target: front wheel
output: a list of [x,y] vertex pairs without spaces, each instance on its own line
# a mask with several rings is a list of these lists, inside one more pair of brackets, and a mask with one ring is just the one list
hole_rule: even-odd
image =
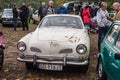
[[31,70],[36,69],[36,65],[33,65],[33,63],[25,63],[26,67],[27,70]]
[[0,71],[2,69],[3,65],[4,57],[4,53],[2,49],[0,47]]
[[3,22],[2,24],[3,28],[5,25]]
[[100,59],[98,63],[98,74],[99,80],[107,80],[106,74],[104,70],[103,71],[103,67],[101,59]]
[[86,73],[87,72],[89,68],[89,64],[82,66],[81,67],[81,71],[82,73]]

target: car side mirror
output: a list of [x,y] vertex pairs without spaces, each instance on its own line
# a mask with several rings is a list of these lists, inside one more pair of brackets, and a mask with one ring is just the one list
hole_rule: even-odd
[[120,53],[115,53],[115,58],[116,60],[120,60]]

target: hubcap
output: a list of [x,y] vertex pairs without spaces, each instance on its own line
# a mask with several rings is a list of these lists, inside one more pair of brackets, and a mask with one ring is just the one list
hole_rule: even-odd
[[102,63],[100,61],[98,71],[99,77],[102,77],[102,73],[103,69],[102,67]]

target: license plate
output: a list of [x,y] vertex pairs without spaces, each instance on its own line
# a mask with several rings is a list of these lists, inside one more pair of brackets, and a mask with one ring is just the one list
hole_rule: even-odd
[[39,64],[38,68],[40,69],[47,70],[52,70],[59,71],[63,70],[63,66],[62,65],[58,65],[48,64]]

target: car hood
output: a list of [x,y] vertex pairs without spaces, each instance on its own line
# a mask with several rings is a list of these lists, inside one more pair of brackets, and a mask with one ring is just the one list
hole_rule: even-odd
[[67,28],[43,28],[39,30],[37,36],[38,40],[43,41],[68,41],[68,39],[73,39],[71,38],[79,39],[80,35],[79,36],[75,36],[78,32],[82,31],[82,29],[80,30],[81,29]]
[[[55,27],[57,28],[41,28],[39,29],[38,27],[35,31],[35,32],[32,33],[22,39],[21,41],[25,41],[25,39],[27,39],[26,42],[28,46],[27,49],[29,50],[25,50],[27,51],[25,52],[30,54],[29,49],[31,49],[31,47],[37,48],[37,49],[41,50],[41,53],[37,53],[35,54],[39,56],[44,55],[48,55],[48,56],[52,55],[56,56],[55,55],[59,56],[60,55],[62,56],[66,54],[61,54],[61,52],[66,53],[73,53],[77,54],[76,51],[76,46],[80,44],[85,44],[86,46],[89,42],[88,35],[86,31],[86,29],[82,29],[70,28],[59,28]],[[72,56],[75,54],[68,54]],[[66,52],[66,50],[68,51],[72,51],[70,52]]]

